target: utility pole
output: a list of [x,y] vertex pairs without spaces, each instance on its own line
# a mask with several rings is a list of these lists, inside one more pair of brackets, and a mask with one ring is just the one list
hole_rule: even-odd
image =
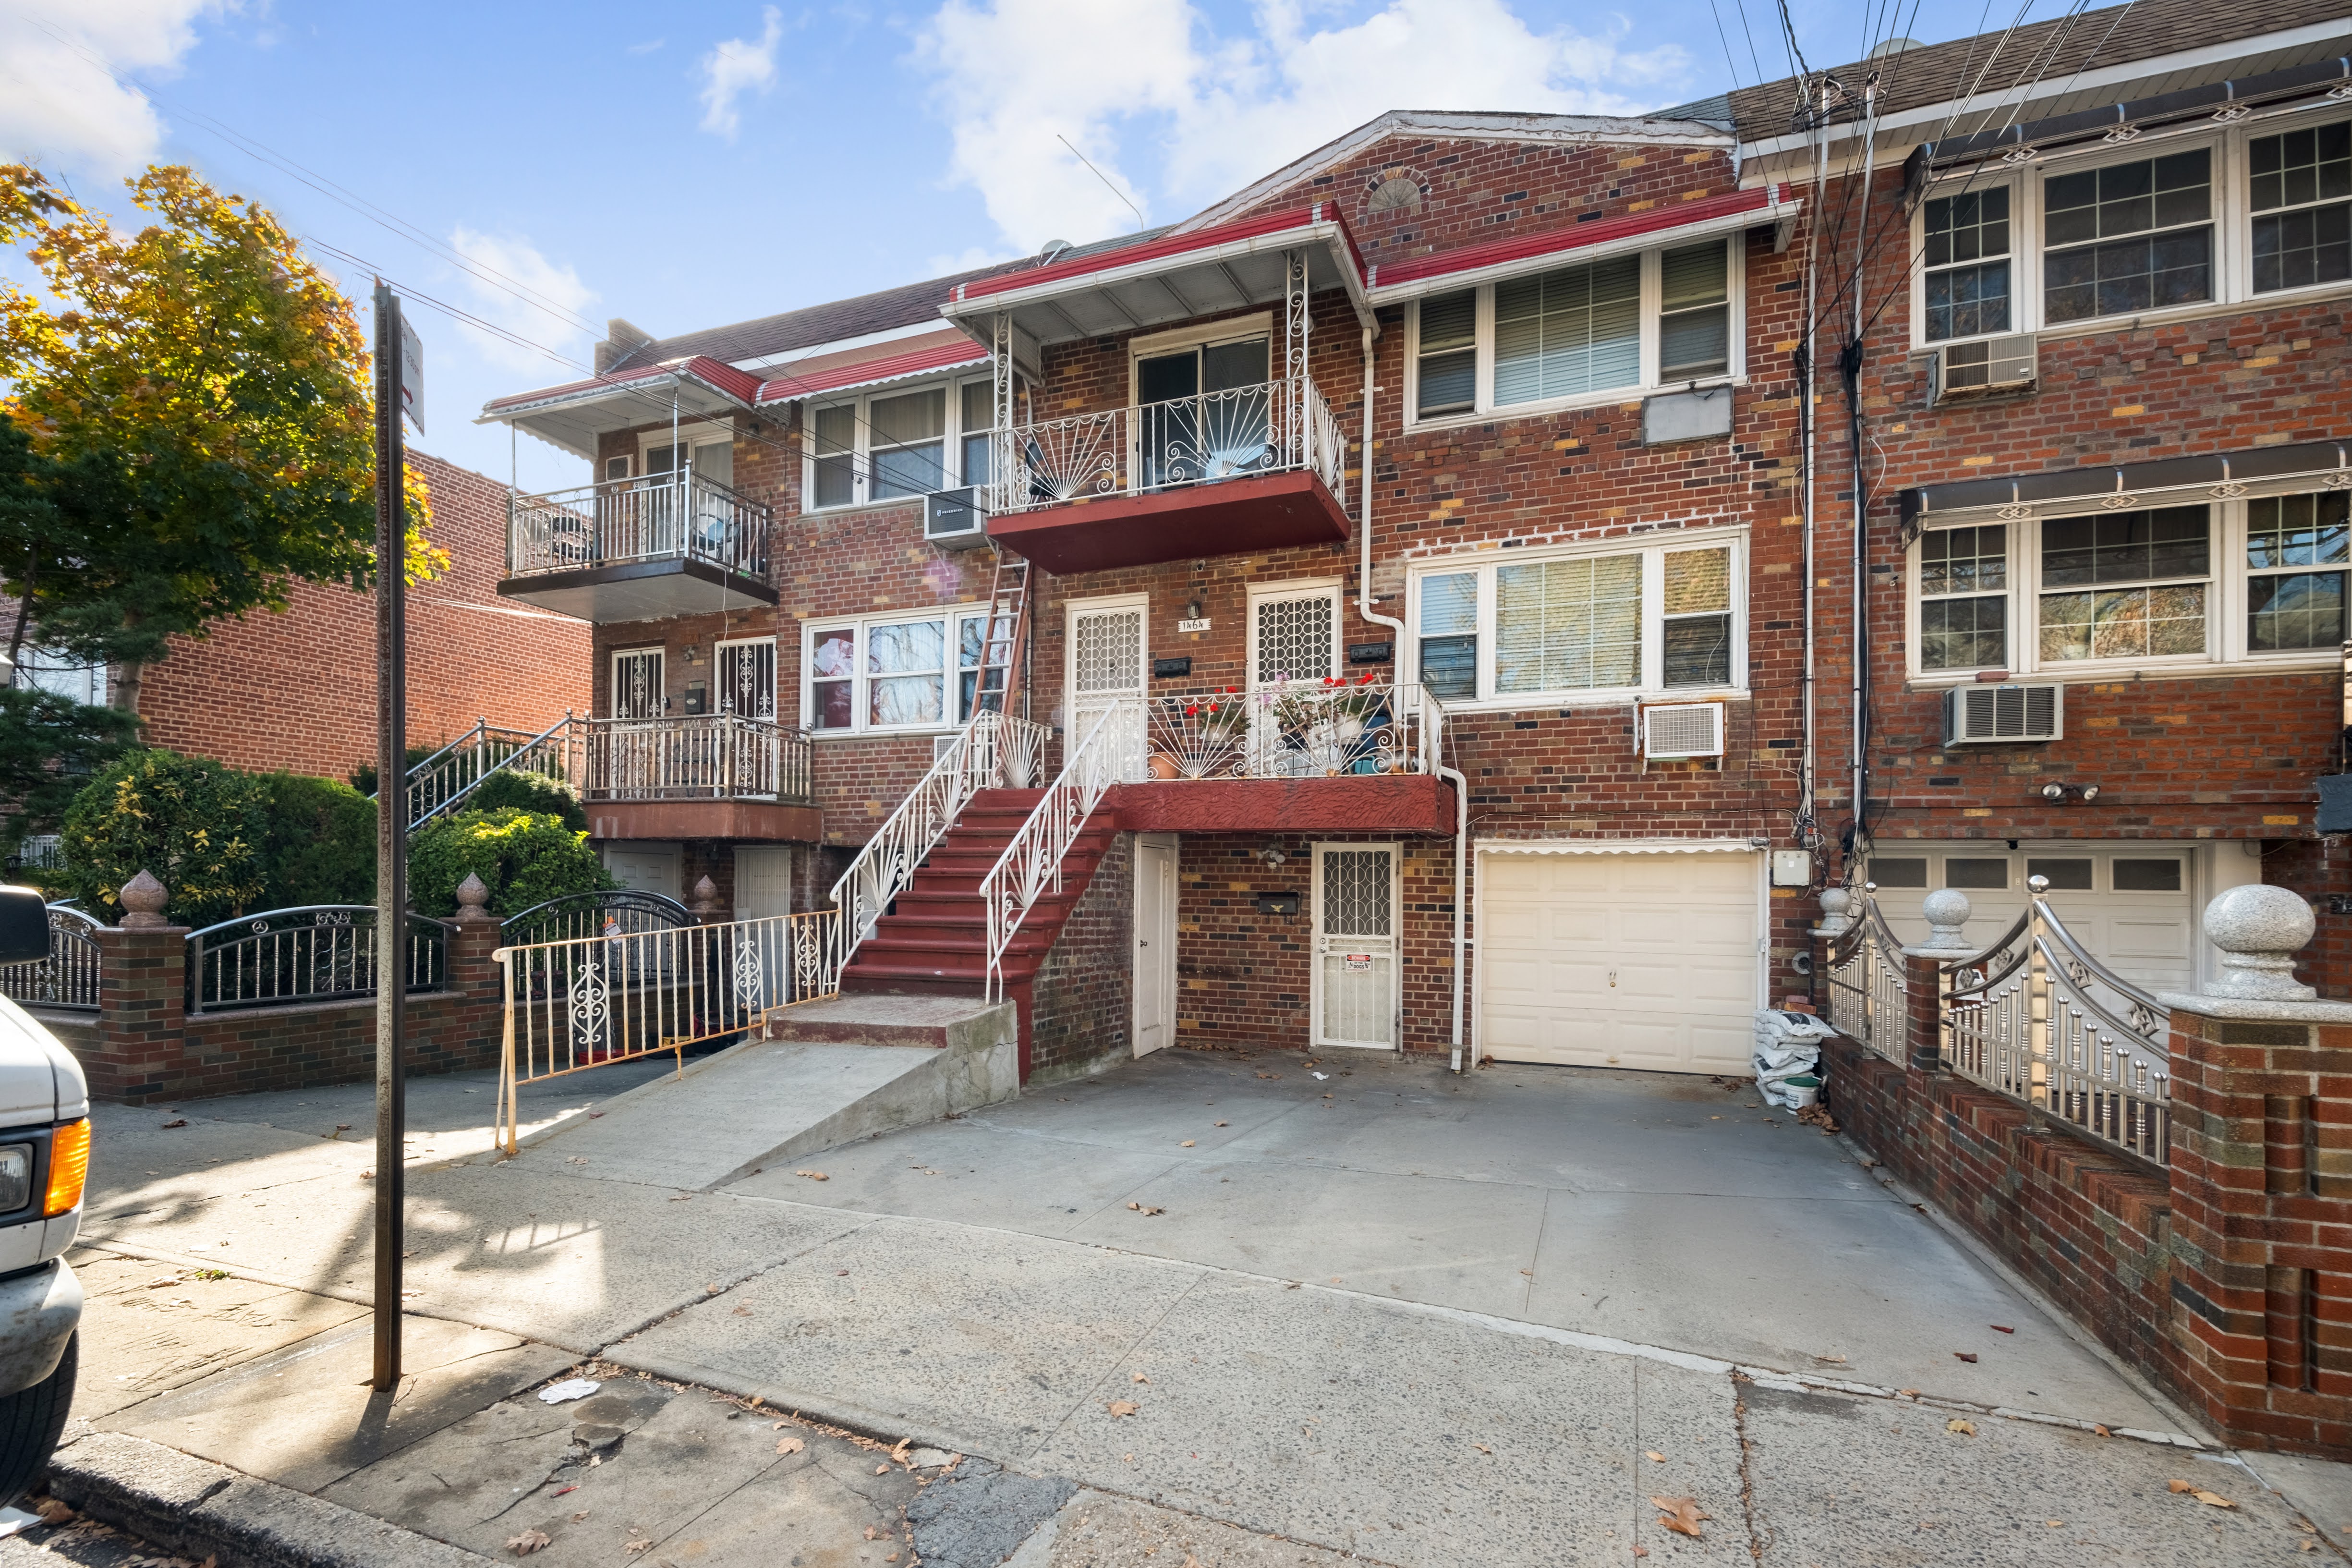
[[409,384],[405,361],[422,359],[413,334],[404,331],[398,297],[379,278],[374,288],[376,460],[378,876],[376,926],[376,1128],[373,1387],[381,1392],[394,1392],[402,1377],[402,1300],[404,1181],[404,1004],[408,946],[404,702],[405,695],[404,435],[401,423],[406,397],[421,395],[421,387]]

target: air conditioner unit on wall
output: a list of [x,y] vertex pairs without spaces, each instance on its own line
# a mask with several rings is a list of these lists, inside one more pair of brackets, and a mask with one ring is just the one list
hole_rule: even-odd
[[1936,352],[1931,376],[1930,405],[1978,398],[2030,388],[2038,382],[2037,338],[2029,332],[1944,346]]
[[2060,739],[2063,732],[2063,688],[2055,684],[1968,686],[1951,689],[1946,695],[1946,744],[2035,742]]
[[1724,704],[1717,702],[1649,705],[1641,710],[1642,754],[1651,760],[1677,760],[1702,757],[1718,757],[1724,754]]
[[924,526],[926,541],[937,547],[956,550],[971,548],[986,542],[986,513],[981,504],[977,487],[967,487],[958,489],[932,492],[925,497]]

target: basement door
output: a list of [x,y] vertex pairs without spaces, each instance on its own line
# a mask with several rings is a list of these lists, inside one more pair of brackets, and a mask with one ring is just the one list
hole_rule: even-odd
[[1146,599],[1139,596],[1072,604],[1068,609],[1066,683],[1068,717],[1064,742],[1064,758],[1071,756],[1105,712],[1116,708],[1125,710],[1112,721],[1125,731],[1116,738],[1121,760],[1118,779],[1132,782],[1145,777],[1147,664],[1145,633]]
[[1314,904],[1311,1043],[1316,1046],[1392,1049],[1398,1048],[1399,957],[1397,907],[1398,851],[1396,845],[1318,844],[1314,851]]
[[1133,979],[1133,1055],[1140,1057],[1171,1044],[1175,1030],[1179,841],[1176,835],[1141,834],[1135,838],[1135,882]]

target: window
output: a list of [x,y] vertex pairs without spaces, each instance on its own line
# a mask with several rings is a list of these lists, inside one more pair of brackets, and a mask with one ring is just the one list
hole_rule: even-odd
[[965,381],[960,388],[960,430],[963,433],[960,481],[967,487],[989,482],[991,441],[995,420],[995,388],[992,380]]
[[2009,331],[2011,323],[2010,191],[2005,185],[1926,202],[1923,224],[1927,342]]
[[2042,526],[2040,656],[2043,662],[2202,654],[2206,648],[2206,608],[2210,554],[2209,508],[2183,507],[2044,521]]
[[945,390],[935,388],[870,400],[869,410],[873,497],[877,500],[925,494],[945,487]]
[[1505,708],[1597,694],[1738,688],[1745,679],[1741,543],[1718,535],[1703,546],[1655,544],[1559,552],[1534,558],[1433,565],[1412,580],[1410,612],[1421,679],[1433,694],[1453,702],[1486,701]]
[[1411,406],[1417,420],[1541,407],[1739,374],[1739,247],[1723,239],[1684,247],[1611,258],[1426,298],[1416,304],[1412,318]]
[[649,478],[671,474],[680,466],[677,458],[679,447],[685,447],[690,455],[688,461],[693,474],[725,484],[732,484],[732,436],[730,432],[715,436],[698,435],[690,438],[681,437],[675,447],[667,441],[642,447],[641,473]]
[[[985,609],[959,609],[918,616],[900,615],[813,627],[808,633],[807,685],[803,704],[805,727],[818,734],[947,728],[969,720],[979,691],[982,664],[985,655]],[[954,712],[949,709],[949,647],[955,647]],[[989,690],[1001,690],[1002,671],[990,671]]]
[[612,679],[609,700],[610,717],[619,720],[649,720],[660,717],[667,707],[665,682],[665,651],[657,647],[615,650],[612,657]]
[[812,510],[918,497],[945,489],[985,481],[994,390],[987,380],[973,380],[953,387],[942,384],[909,391],[892,387],[825,404],[810,404],[805,415],[809,455],[804,481],[804,509]]
[[1881,888],[1925,889],[1928,885],[1928,861],[1923,858],[1883,858],[1874,855],[1868,859],[1866,879]]
[[1998,525],[1942,531],[1922,536],[1920,561],[1920,665],[1927,669],[1999,668],[2007,663],[2007,528]]
[[2251,651],[2336,648],[2346,639],[2346,565],[2347,559],[2347,512],[2352,512],[2352,496],[2340,492],[2266,498],[2247,502],[2248,647]]
[[2248,145],[2253,292],[2263,293],[2352,279],[2352,121],[2250,139]]
[[80,663],[61,650],[26,646],[18,651],[12,684],[21,689],[37,689],[88,706],[104,706],[107,700],[108,671],[104,665],[92,666]]
[[2044,879],[2050,890],[2093,890],[2095,861],[2088,858],[2028,858],[2025,869],[2028,879],[2036,877]]
[[2158,157],[2047,177],[2044,185],[2044,309],[2046,321],[2054,324],[2208,300],[2213,298],[2211,149],[2200,148]]
[[1953,889],[1978,890],[1995,890],[2007,889],[2010,865],[2006,858],[1965,858],[1953,857],[1944,859],[1944,886]]
[[811,421],[814,472],[811,489],[815,508],[851,505],[856,498],[857,476],[856,460],[857,416],[854,405],[814,408]]

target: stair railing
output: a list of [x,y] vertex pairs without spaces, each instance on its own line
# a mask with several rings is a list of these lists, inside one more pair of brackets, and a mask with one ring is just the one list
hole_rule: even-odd
[[976,715],[870,839],[831,889],[832,903],[845,915],[833,930],[837,951],[834,972],[840,972],[973,796],[980,789],[1026,785],[1040,771],[1048,728],[1015,716],[985,710]]
[[1064,860],[1096,806],[1118,778],[1125,746],[1120,743],[1133,720],[1122,711],[1126,705],[1115,703],[1103,710],[1078,745],[1069,752],[1066,765],[982,881],[981,894],[986,915],[987,966],[986,996],[992,1003],[1003,997],[1003,955],[1039,898],[1061,890]]
[[488,777],[501,771],[532,773],[566,783],[577,783],[582,745],[573,715],[568,714],[538,734],[488,725],[485,721],[409,769],[405,780],[405,801],[409,832],[413,833],[435,818],[453,810]]

